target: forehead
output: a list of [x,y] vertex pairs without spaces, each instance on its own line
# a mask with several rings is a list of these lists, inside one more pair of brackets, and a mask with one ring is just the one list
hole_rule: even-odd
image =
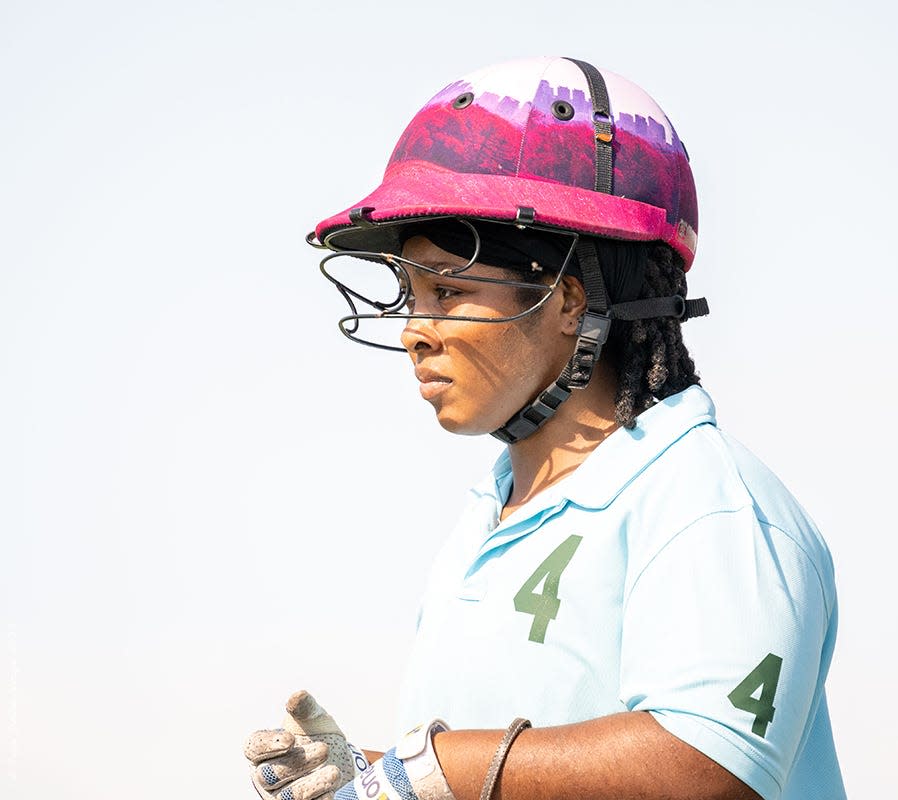
[[[423,235],[417,235],[408,239],[403,245],[401,255],[406,259],[436,270],[455,270],[466,265],[469,260],[441,248]],[[481,262],[474,262],[471,267],[465,270],[464,275],[517,276],[515,272],[506,268],[485,264]],[[413,270],[413,274],[423,276],[437,277],[423,270]]]
[[419,234],[411,237],[402,244],[402,255],[406,258],[429,266],[435,261],[461,265],[468,262],[467,260],[441,248],[435,244],[427,237]]

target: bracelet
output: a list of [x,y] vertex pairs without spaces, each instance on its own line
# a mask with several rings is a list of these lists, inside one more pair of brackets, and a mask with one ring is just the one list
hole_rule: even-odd
[[530,721],[524,718],[516,718],[509,726],[492,759],[488,770],[480,796],[480,800],[490,800],[497,784],[501,769],[513,743],[517,736],[524,730],[531,727]]

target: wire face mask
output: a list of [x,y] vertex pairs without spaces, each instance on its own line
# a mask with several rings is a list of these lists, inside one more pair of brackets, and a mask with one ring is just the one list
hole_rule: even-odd
[[[440,269],[405,257],[401,253],[403,239],[419,235],[429,238],[426,225],[435,223],[433,217],[420,220],[404,220],[400,223],[379,224],[386,234],[384,244],[390,243],[398,252],[384,252],[336,249],[318,242],[311,233],[306,242],[318,248],[332,250],[321,258],[320,270],[347,302],[351,313],[339,319],[338,324],[342,333],[352,340],[375,348],[400,352],[407,352],[399,343],[399,336],[409,320],[419,319],[495,323],[513,322],[537,312],[549,299],[569,269],[579,237],[576,233],[545,229],[556,236],[565,238],[566,251],[560,264],[540,264],[533,260],[530,266],[531,274],[554,273],[552,283],[527,279],[523,269],[512,269],[484,261],[485,241],[471,220],[460,218],[441,218],[437,221],[446,229],[446,238],[452,243],[443,248],[444,237],[434,236],[434,244],[465,261],[459,265]],[[533,292],[536,299],[516,314],[489,317],[454,314],[415,313],[411,273],[466,281],[501,285],[524,293]],[[469,274],[469,270],[477,263],[521,273],[522,279]],[[510,234],[518,226],[510,223],[505,226]],[[529,225],[528,230],[540,230],[537,226]],[[426,223],[419,228],[416,223]]]

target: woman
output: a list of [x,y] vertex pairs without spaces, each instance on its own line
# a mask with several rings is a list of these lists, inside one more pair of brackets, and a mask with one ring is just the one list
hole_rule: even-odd
[[[424,723],[368,768],[333,722],[306,692],[291,697],[284,731],[258,731],[246,745],[256,787],[266,797],[410,798],[537,797],[844,797],[823,691],[836,631],[836,598],[830,556],[812,521],[768,469],[716,428],[714,405],[702,389],[679,331],[683,320],[708,313],[705,300],[686,300],[685,274],[694,259],[698,212],[688,156],[667,116],[639,87],[574,58],[543,58],[498,65],[469,75],[438,93],[410,123],[395,149],[381,185],[353,207],[319,224],[312,242],[328,249],[321,266],[353,310],[340,324],[347,336],[380,347],[399,347],[379,331],[395,319],[404,325],[399,340],[442,427],[459,434],[491,433],[509,445],[470,502],[433,566],[404,688],[400,718],[409,725]],[[375,296],[369,278],[379,269],[395,281],[395,291]]]

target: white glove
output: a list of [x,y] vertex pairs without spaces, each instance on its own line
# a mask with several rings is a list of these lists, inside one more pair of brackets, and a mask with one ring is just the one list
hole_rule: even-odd
[[288,700],[282,729],[257,731],[247,739],[244,749],[245,757],[251,762],[252,782],[260,796],[265,800],[311,800],[315,798],[329,799],[336,789],[348,782],[368,766],[367,760],[361,751],[347,743],[345,736],[333,719],[308,692],[302,690],[292,695]]

